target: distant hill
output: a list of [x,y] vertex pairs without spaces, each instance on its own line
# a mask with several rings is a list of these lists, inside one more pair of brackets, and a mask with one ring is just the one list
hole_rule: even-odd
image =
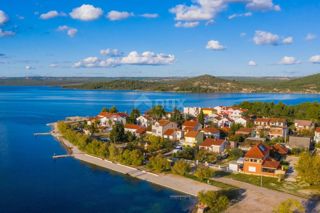
[[274,77],[263,77],[259,78],[247,77],[217,77],[209,75],[203,75],[195,77],[164,77],[160,78],[156,77],[118,78],[102,78],[96,77],[92,78],[88,77],[63,77],[59,78],[51,77],[12,78],[0,78],[0,85],[51,85],[62,86],[65,88],[88,89],[113,90],[130,90],[153,91],[166,91],[181,92],[204,93],[257,93],[261,92],[278,93],[320,93],[320,74],[317,74],[298,78]]

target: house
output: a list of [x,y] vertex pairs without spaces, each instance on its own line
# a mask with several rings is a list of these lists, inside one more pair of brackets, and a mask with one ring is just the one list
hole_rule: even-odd
[[241,157],[236,161],[233,161],[229,162],[228,170],[232,172],[238,172],[242,170],[243,169],[244,159],[245,158]]
[[146,128],[151,125],[151,120],[148,116],[144,116],[142,115],[137,118],[136,119],[137,124],[140,126],[142,126]]
[[315,129],[315,134],[314,139],[316,143],[319,143],[320,141],[320,127],[319,127]]
[[220,137],[220,130],[216,129],[218,128],[210,127],[206,127],[202,129],[202,131],[205,137],[214,138],[219,139]]
[[184,107],[183,110],[183,114],[188,115],[192,115],[190,116],[196,117],[200,114],[201,110],[201,108],[199,107]]
[[194,120],[188,120],[190,121],[185,121],[182,125],[182,130],[186,132],[191,131],[197,131],[202,129],[202,126],[198,121]]
[[217,111],[213,108],[202,108],[202,111],[204,115],[209,116],[215,113]]
[[283,127],[281,128],[287,127],[287,124],[286,119],[280,118],[258,118],[254,121],[254,125],[258,128],[256,129],[270,129],[272,127]]
[[240,117],[240,118],[233,119],[234,121],[234,123],[239,124],[240,124],[245,127],[247,126],[248,122],[248,120],[244,118]]
[[164,132],[163,137],[172,141],[177,141],[181,139],[182,137],[183,139],[183,131],[182,131],[179,129],[168,129]]
[[190,131],[185,134],[184,139],[185,140],[181,141],[183,145],[188,146],[196,146],[194,145],[199,144],[203,142],[203,133],[200,131]]
[[225,118],[220,119],[218,122],[218,127],[223,128],[221,127],[226,127],[230,128],[233,122],[231,119],[227,118],[223,117]]
[[163,137],[164,133],[169,129],[175,129],[177,128],[177,124],[174,122],[172,122],[168,120],[163,119],[161,120],[160,120],[156,122],[152,125],[152,134],[158,136]]
[[271,147],[271,153],[275,159],[280,160],[285,159],[285,158],[288,154],[289,153],[289,149],[285,146],[279,143],[276,144]]
[[289,142],[288,144],[290,148],[297,148],[301,149],[310,150],[311,146],[311,138],[309,137],[301,137],[293,136],[289,136]]
[[130,124],[125,124],[124,127],[125,132],[130,132],[135,135],[138,136],[140,136],[146,132],[146,128],[144,127],[138,126],[140,125]]
[[245,141],[240,144],[239,144],[238,148],[244,151],[246,151],[250,150],[250,149],[258,144],[263,143],[265,143],[266,139],[265,138],[249,137],[245,139]]
[[253,147],[246,153],[244,157],[243,172],[247,174],[257,175],[262,176],[268,176],[272,177],[276,176],[277,172],[280,168],[280,162],[270,158],[270,148],[263,144],[264,143],[260,143]]
[[237,135],[241,135],[247,137],[253,136],[254,134],[254,129],[252,128],[241,128],[234,133]]
[[218,153],[223,153],[227,145],[227,141],[224,139],[217,139],[207,138],[199,145],[199,149],[204,149],[211,152]]
[[271,139],[280,138],[285,138],[288,134],[288,130],[285,126],[285,128],[281,127],[271,127],[268,133],[268,137]]
[[294,120],[294,125],[297,131],[308,130],[310,130],[314,128],[314,123],[312,121],[308,120]]
[[126,120],[128,116],[126,113],[114,113],[106,112],[102,112],[96,117],[99,119],[101,127],[110,127],[115,124],[118,123],[120,123],[124,125],[126,124]]

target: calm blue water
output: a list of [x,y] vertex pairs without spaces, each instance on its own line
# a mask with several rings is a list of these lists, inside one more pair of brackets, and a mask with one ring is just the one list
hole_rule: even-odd
[[73,115],[96,115],[102,107],[116,105],[121,111],[128,111],[134,107],[144,110],[154,104],[163,104],[168,108],[186,106],[200,106],[229,105],[246,100],[251,101],[281,101],[288,104],[294,104],[307,101],[320,101],[320,95],[290,95],[252,94],[230,94],[214,95],[139,92],[121,91],[92,91],[66,90],[55,87],[0,87],[0,212],[133,212],[186,212],[191,202],[171,199],[170,196],[178,193],[108,171],[71,159],[62,159],[54,161],[51,157],[53,153],[65,153],[64,149],[52,138],[48,136],[34,137],[33,132],[45,132],[50,129],[45,124]]

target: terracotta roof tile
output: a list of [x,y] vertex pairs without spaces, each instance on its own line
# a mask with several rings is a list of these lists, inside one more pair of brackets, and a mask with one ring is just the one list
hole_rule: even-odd
[[213,145],[219,146],[223,144],[223,143],[226,141],[222,139],[218,139],[206,138],[200,145],[200,146],[204,146],[209,147]]
[[184,136],[187,137],[193,138],[197,137],[197,135],[201,132],[199,131],[190,131]]
[[268,153],[269,152],[269,148],[268,147],[261,143],[260,143],[256,145],[249,150],[245,155],[246,158],[250,158],[263,159]]

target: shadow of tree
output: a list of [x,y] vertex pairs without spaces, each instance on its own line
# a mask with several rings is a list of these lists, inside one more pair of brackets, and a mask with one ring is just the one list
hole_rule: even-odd
[[314,195],[312,196],[306,201],[304,203],[305,208],[307,213],[316,213],[320,211],[316,210],[317,205],[320,203],[320,195]]

